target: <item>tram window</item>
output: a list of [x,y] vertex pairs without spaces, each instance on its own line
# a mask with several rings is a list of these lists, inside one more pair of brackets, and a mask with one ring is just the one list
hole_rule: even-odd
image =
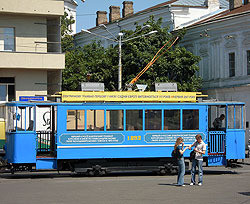
[[84,123],[85,125],[84,118],[84,110],[68,110],[67,113],[67,130],[70,131],[83,131],[84,129]]
[[142,116],[142,110],[126,110],[126,130],[131,130],[129,131],[136,130],[142,130],[142,128],[143,120],[141,116]]
[[123,127],[123,110],[107,110],[106,113],[106,129],[109,131],[116,131],[125,129]]
[[198,130],[199,128],[199,110],[183,110],[183,130]]
[[228,106],[228,119],[227,117],[228,121],[228,128],[230,129],[234,129],[234,106],[230,105],[232,106]]
[[87,110],[87,130],[90,131],[103,131],[104,129],[104,110]]
[[242,129],[242,106],[236,105],[235,108],[235,123],[236,127],[234,128],[238,129]]
[[209,106],[208,115],[208,126],[210,131],[219,130],[224,130],[225,128],[226,106],[224,105],[211,105],[213,106]]
[[76,130],[76,110],[68,110],[67,113],[67,130]]
[[164,110],[164,130],[180,130],[180,110]]
[[84,110],[77,110],[77,112],[76,116],[77,116],[76,120],[76,124],[77,130],[83,131],[85,128],[84,127],[85,123]]
[[160,110],[145,110],[145,130],[159,130],[163,129],[161,128],[162,120],[162,111]]
[[8,110],[8,118],[7,131],[13,132],[14,131],[33,131],[34,129],[34,107],[28,107],[20,106],[18,107],[10,107]]

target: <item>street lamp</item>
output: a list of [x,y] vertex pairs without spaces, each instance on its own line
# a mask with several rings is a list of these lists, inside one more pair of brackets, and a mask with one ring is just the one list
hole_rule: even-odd
[[[94,33],[91,32],[91,31],[83,29],[80,31],[90,34],[106,39],[114,42],[118,43],[119,60],[118,67],[118,91],[122,91],[122,43],[132,40],[142,37],[143,37],[159,32],[155,30],[145,34],[143,34],[139,36],[134,37],[122,40],[124,33],[120,32],[119,34],[118,32],[118,38],[113,35],[107,28],[104,24],[100,24],[99,26],[105,28],[105,29],[114,39],[101,35]],[[145,28],[147,28],[151,26],[149,25],[145,25],[138,31],[132,35],[130,37],[139,32]]]

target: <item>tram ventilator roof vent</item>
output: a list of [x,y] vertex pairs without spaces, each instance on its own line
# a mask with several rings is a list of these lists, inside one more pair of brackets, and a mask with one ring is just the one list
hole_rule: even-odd
[[177,92],[177,83],[155,83],[155,91],[158,92],[158,91],[165,92]]
[[138,90],[142,92],[144,92],[147,87],[147,85],[143,84],[136,84]]
[[84,91],[104,91],[104,83],[90,82],[82,82],[81,85],[81,90]]

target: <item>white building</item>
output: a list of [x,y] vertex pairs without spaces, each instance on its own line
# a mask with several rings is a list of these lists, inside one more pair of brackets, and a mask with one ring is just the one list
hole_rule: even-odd
[[[136,26],[135,23],[137,22],[140,26],[148,20],[150,16],[154,15],[155,19],[163,18],[163,27],[170,26],[170,30],[175,30],[192,24],[195,22],[212,15],[219,13],[228,9],[228,0],[171,0],[166,2],[165,2],[136,13],[134,13],[133,8],[133,1],[124,1],[123,3],[122,18],[120,12],[120,7],[116,6],[110,6],[109,21],[108,20],[106,11],[97,11],[96,27],[89,29],[91,32],[108,37],[112,37],[106,30],[98,25],[104,24],[111,33],[116,36],[122,30],[134,30]],[[77,46],[82,46],[90,43],[94,40],[100,40],[105,47],[109,45],[111,42],[102,38],[98,38],[85,32],[80,32],[75,35],[75,41]]]
[[208,94],[209,97],[220,100],[241,101],[246,103],[246,122],[247,132],[249,136],[250,106],[250,1],[246,0],[242,6],[241,1],[234,0],[230,0],[231,9],[197,23],[191,26],[187,27],[187,33],[182,44],[189,50],[196,55],[201,56],[201,60],[199,64],[200,70],[199,74],[203,79],[203,92]]
[[72,30],[72,34],[75,34],[76,32],[76,9],[78,5],[76,1],[74,0],[64,0],[64,9],[65,11],[68,15],[68,17],[73,17],[73,18],[75,21],[75,23],[71,25],[70,26],[70,30]]

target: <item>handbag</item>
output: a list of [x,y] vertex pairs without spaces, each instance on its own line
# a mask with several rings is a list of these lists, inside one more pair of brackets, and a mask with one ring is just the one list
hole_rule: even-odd
[[190,152],[190,161],[194,160],[195,158],[195,156],[196,152],[194,150]]

